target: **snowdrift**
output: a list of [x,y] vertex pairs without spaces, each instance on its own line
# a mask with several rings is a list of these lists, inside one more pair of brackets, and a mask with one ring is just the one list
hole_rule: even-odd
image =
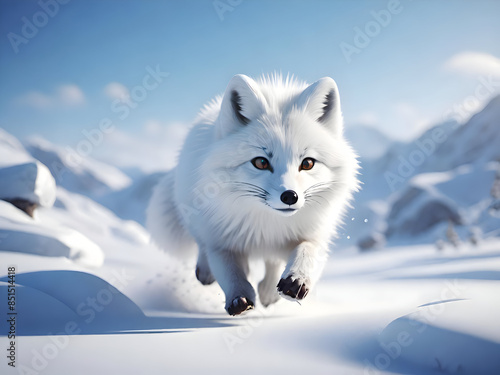
[[394,362],[394,366],[401,366],[410,367],[424,373],[436,372],[454,374],[497,374],[500,369],[500,329],[498,325],[491,326],[491,322],[495,321],[500,312],[500,301],[491,297],[477,297],[471,300],[447,300],[425,304],[410,314],[399,318],[393,321],[384,329],[379,338],[381,345],[387,351],[379,356],[379,364],[383,366],[387,363]]
[[11,204],[0,200],[0,235],[2,239],[0,243],[0,250],[5,251],[27,253],[55,257],[65,257],[85,266],[92,267],[97,267],[101,266],[104,260],[104,255],[100,247],[79,232],[75,230],[51,223],[46,223],[34,220],[18,209]]

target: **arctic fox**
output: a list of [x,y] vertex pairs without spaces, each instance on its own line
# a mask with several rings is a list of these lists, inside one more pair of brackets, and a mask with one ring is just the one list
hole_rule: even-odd
[[187,137],[179,156],[178,165],[166,175],[154,190],[147,212],[147,224],[153,240],[164,249],[187,253],[197,248],[198,254],[196,277],[204,285],[217,281],[225,294],[225,308],[230,315],[237,315],[254,307],[257,293],[247,279],[249,258],[262,258],[265,262],[265,278],[257,285],[261,304],[267,306],[282,298],[303,300],[320,275],[327,257],[329,244],[358,185],[358,163],[354,152],[343,137],[343,122],[337,86],[333,79],[327,77],[309,85],[288,77],[274,76],[254,80],[244,75],[236,75],[230,81],[224,94],[205,106]]

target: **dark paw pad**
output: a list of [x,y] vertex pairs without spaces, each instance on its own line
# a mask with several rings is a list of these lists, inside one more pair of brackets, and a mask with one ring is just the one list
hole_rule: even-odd
[[250,310],[254,308],[254,303],[246,298],[244,297],[236,297],[232,302],[226,309],[229,314],[230,315],[235,316],[233,315],[238,315],[248,310]]
[[292,276],[290,276],[285,279],[280,279],[280,280],[277,286],[279,293],[284,296],[287,296],[293,299],[301,300],[305,298],[309,291],[309,287],[302,281],[298,279],[292,280]]
[[199,268],[201,267],[196,267],[196,272],[195,270],[196,276],[196,278],[204,285],[209,285],[211,284],[216,280],[210,272],[204,272]]

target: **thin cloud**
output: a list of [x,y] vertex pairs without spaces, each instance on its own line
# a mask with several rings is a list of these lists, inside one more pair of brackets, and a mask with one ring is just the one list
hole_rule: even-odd
[[38,91],[31,91],[18,97],[14,101],[17,105],[34,108],[40,110],[44,110],[59,107],[75,107],[83,105],[86,102],[84,93],[77,85],[71,84],[64,84],[66,85],[61,85],[56,88],[53,93],[49,94]]
[[77,86],[73,84],[69,84],[67,85],[62,85],[57,88],[57,98],[59,102],[65,105],[70,106],[77,106],[81,105],[85,103],[85,98],[84,94],[81,89]]
[[127,87],[122,84],[118,82],[109,82],[104,88],[104,94],[109,98],[113,100],[117,100],[117,99],[123,102],[129,102],[130,100],[130,93]]
[[356,124],[362,125],[373,126],[377,125],[380,121],[378,116],[376,113],[372,112],[362,112],[351,121],[352,122]]
[[445,70],[467,75],[478,76],[487,76],[491,75],[496,76],[500,76],[500,59],[490,54],[470,51],[466,51],[457,54],[448,59],[443,65]]
[[22,106],[26,106],[38,109],[45,109],[50,108],[53,104],[53,100],[50,96],[37,91],[31,91],[15,99],[16,104]]

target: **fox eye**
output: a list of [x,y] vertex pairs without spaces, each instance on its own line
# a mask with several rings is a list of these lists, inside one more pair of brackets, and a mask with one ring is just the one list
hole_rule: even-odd
[[314,159],[310,158],[305,158],[302,162],[300,167],[299,170],[310,170],[314,167],[315,161]]
[[252,158],[251,162],[254,166],[256,168],[260,170],[271,170],[269,161],[265,158],[261,157],[257,157],[253,159]]

